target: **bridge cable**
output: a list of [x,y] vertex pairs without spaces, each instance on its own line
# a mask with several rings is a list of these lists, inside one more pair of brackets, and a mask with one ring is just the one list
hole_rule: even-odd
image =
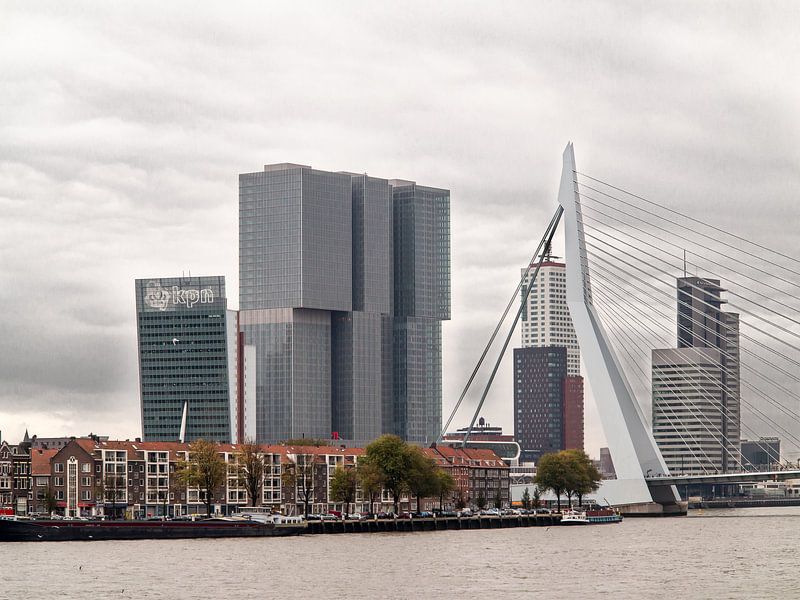
[[553,228],[557,221],[557,216],[560,216],[558,209],[557,209],[548,226],[537,248],[524,273],[512,295],[499,321],[489,339],[460,396],[437,440],[436,443],[440,443],[465,397],[485,358],[514,302],[528,275],[534,263],[539,256],[544,247],[547,232]]

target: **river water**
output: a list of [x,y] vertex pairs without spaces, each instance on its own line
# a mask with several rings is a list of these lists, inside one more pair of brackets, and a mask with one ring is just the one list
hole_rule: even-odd
[[245,600],[311,598],[315,600],[349,598],[445,599],[590,598],[800,598],[800,507],[693,511],[689,517],[629,519],[618,525],[408,533],[352,534],[255,539],[0,544],[0,598],[12,600],[31,598],[101,599],[120,598],[191,600],[204,598]]

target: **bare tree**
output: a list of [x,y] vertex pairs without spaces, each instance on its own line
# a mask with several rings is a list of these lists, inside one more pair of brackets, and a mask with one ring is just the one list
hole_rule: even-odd
[[263,486],[264,472],[263,456],[261,452],[261,447],[252,440],[247,439],[244,443],[240,444],[237,456],[240,483],[244,486],[248,495],[250,506],[256,506],[260,504],[261,492]]

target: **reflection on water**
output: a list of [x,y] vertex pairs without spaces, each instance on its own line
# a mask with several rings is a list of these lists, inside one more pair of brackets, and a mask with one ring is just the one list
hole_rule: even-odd
[[146,598],[170,599],[229,598],[256,600],[264,598],[489,598],[752,598],[800,598],[800,578],[796,550],[800,521],[800,507],[693,511],[688,518],[630,519],[619,525],[414,533],[332,535],[250,540],[149,541],[3,544],[4,563],[0,573],[0,599],[65,598],[71,599]]

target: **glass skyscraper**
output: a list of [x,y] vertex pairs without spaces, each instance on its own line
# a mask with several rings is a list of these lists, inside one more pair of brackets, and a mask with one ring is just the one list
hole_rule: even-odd
[[[224,276],[140,279],[135,281],[143,439],[147,441],[176,441],[183,435],[186,442],[201,438],[223,442],[235,441],[245,435],[245,349],[238,333],[237,312],[227,310]],[[250,348],[247,353],[251,361],[255,358]]]
[[410,440],[422,442],[434,439],[441,422],[441,318],[449,318],[450,302],[449,263],[449,192],[405,182],[398,183],[360,174],[320,171],[304,165],[288,164],[267,165],[263,172],[240,174],[240,279],[241,323],[247,342],[257,347],[257,429],[259,441],[274,442],[297,437],[337,437],[347,442],[365,443],[385,432],[397,433]]

